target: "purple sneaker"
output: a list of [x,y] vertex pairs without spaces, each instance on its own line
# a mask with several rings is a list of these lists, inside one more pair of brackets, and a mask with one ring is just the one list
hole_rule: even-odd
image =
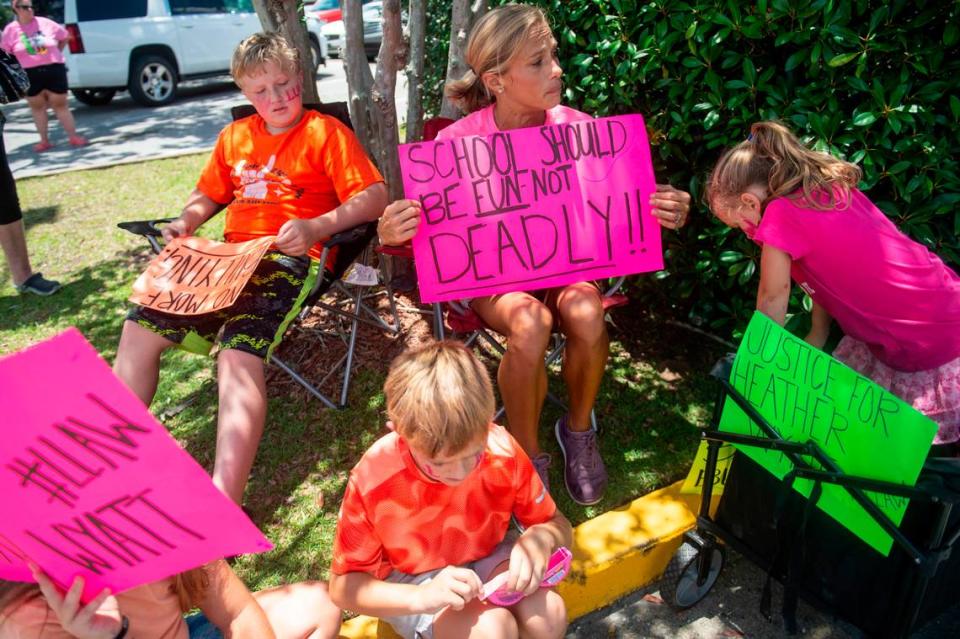
[[548,493],[550,489],[549,480],[549,469],[551,465],[551,458],[549,454],[545,453],[541,453],[531,460],[535,469]]
[[574,501],[582,505],[593,505],[601,500],[608,481],[608,475],[598,449],[596,432],[592,429],[584,432],[570,431],[567,426],[567,416],[565,415],[556,422],[555,433],[564,457],[564,477],[567,490]]

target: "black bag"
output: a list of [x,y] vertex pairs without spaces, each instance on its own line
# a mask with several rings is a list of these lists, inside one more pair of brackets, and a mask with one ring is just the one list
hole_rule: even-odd
[[24,69],[12,54],[0,49],[0,104],[5,104],[17,101],[26,95],[30,85],[29,79]]

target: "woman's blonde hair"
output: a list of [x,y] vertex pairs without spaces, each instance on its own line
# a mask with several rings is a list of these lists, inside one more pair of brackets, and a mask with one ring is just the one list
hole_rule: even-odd
[[764,186],[770,199],[778,197],[802,197],[805,206],[822,210],[847,206],[850,189],[856,188],[862,174],[859,167],[825,153],[813,151],[802,144],[789,128],[777,121],[763,121],[752,124],[749,138],[724,153],[717,163],[709,178],[707,186],[707,200],[711,207],[718,199],[739,195],[755,184]]
[[504,73],[532,33],[541,28],[550,29],[549,23],[541,8],[520,4],[507,4],[492,9],[482,16],[470,33],[466,48],[465,59],[470,68],[460,79],[449,82],[445,88],[445,95],[465,113],[472,113],[494,102],[496,97],[490,94],[482,79],[484,74],[490,72],[497,74]]
[[441,453],[456,454],[486,433],[495,411],[494,396],[489,374],[475,356],[460,342],[446,340],[428,343],[402,353],[392,362],[384,388],[388,418],[394,423],[395,431],[410,444],[432,457]]
[[243,77],[248,77],[261,71],[267,62],[273,62],[286,72],[299,78],[301,67],[299,52],[278,32],[260,32],[252,35],[240,42],[233,54],[231,62],[231,75],[236,83],[240,84]]

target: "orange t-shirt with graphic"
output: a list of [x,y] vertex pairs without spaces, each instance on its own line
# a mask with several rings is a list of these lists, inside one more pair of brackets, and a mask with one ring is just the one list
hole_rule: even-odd
[[[238,242],[276,234],[285,222],[293,218],[310,219],[329,212],[383,178],[367,156],[353,132],[335,118],[306,109],[301,119],[294,127],[280,134],[269,134],[262,118],[256,114],[232,123],[223,129],[197,184],[197,189],[216,202],[227,205],[224,235],[227,242]],[[322,241],[310,248],[309,256],[320,258]]]
[[419,470],[410,454],[408,444],[394,432],[382,437],[364,455],[351,472],[338,519],[331,570],[336,574],[365,572],[384,580],[393,569],[408,574],[417,574],[451,565],[460,565],[488,556],[504,538],[513,514],[524,527],[549,521],[556,513],[556,505],[542,483],[527,455],[504,428],[491,424],[484,454],[478,467],[460,484],[452,486],[430,479]]

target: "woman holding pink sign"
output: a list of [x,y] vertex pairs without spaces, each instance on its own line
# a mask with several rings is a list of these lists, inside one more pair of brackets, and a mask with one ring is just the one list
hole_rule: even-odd
[[[82,639],[211,639],[224,636],[254,639],[319,639],[337,637],[342,613],[328,598],[326,586],[323,582],[301,582],[251,594],[225,561],[217,561],[161,581],[137,587],[115,596],[105,591],[84,606],[78,601],[84,584],[79,577],[66,593],[56,587],[43,572],[33,571],[38,585],[0,581],[0,639],[65,639],[71,637]],[[194,608],[202,611],[184,618],[182,614]]]
[[[555,324],[566,337],[563,372],[569,395],[569,412],[555,423],[555,432],[565,459],[563,479],[573,500],[586,506],[601,500],[608,478],[598,447],[596,433],[590,427],[590,416],[610,351],[600,289],[589,281],[546,290],[506,293],[466,301],[486,325],[507,337],[507,350],[498,370],[498,383],[511,432],[530,457],[547,486],[550,455],[541,452],[538,440],[539,421],[548,383],[543,359]],[[561,105],[562,71],[556,56],[557,44],[545,15],[538,7],[514,4],[494,8],[480,19],[470,34],[465,56],[470,69],[461,80],[447,84],[447,95],[469,115],[439,132],[438,139],[487,134],[518,128],[559,124],[591,119],[590,115]],[[393,246],[408,242],[416,233],[421,217],[420,201],[404,199],[387,206],[378,226],[381,243]],[[664,228],[676,229],[687,223],[690,195],[667,185],[658,185],[650,201],[653,214]]]

